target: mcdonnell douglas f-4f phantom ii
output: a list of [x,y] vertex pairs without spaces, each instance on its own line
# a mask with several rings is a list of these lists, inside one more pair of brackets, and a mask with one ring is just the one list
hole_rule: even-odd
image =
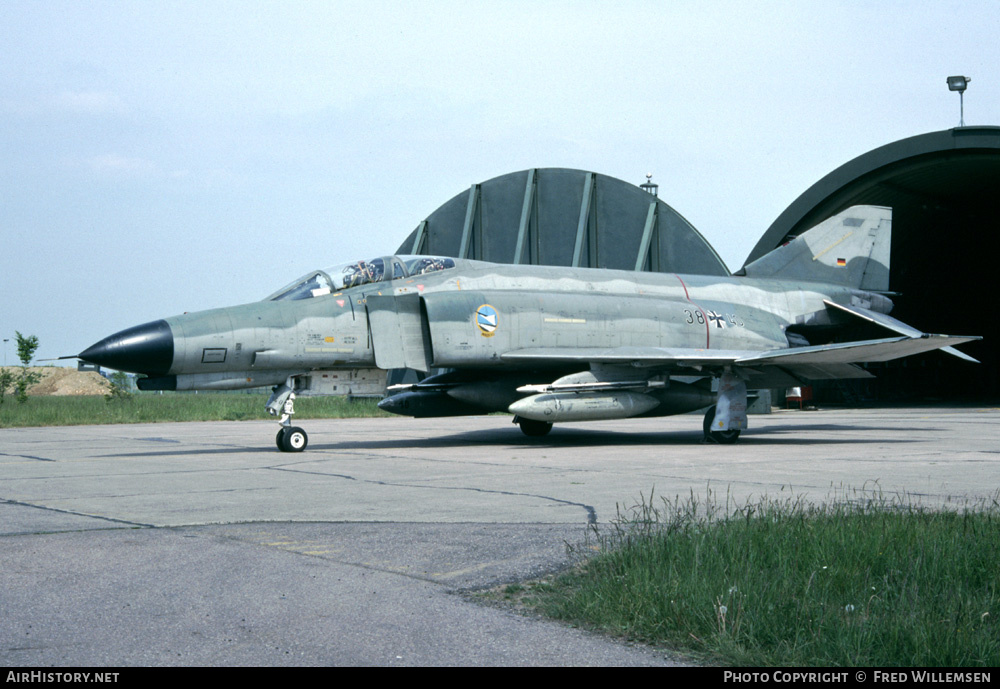
[[[678,414],[708,407],[703,426],[706,438],[729,444],[747,427],[747,390],[795,386],[814,380],[872,377],[858,363],[884,361],[937,349],[975,362],[951,346],[979,338],[926,334],[887,315],[894,306],[888,296],[891,209],[861,206],[845,210],[748,265],[736,276],[722,277],[494,263],[432,256],[388,256],[314,271],[259,302],[181,315],[133,327],[105,338],[77,356],[88,362],[148,376],[137,381],[141,390],[224,390],[273,385],[266,409],[282,420],[276,443],[282,451],[302,451],[308,443],[306,432],[290,423],[295,395],[383,394],[388,369],[410,369],[425,373],[444,369],[414,384],[392,386],[379,406],[390,412],[417,417],[456,416],[509,410],[525,435],[544,436],[554,423]],[[834,342],[837,329],[861,321],[887,330],[885,338]]]

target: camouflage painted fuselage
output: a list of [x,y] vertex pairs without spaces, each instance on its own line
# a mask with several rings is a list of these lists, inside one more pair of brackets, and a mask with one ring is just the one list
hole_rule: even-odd
[[512,353],[548,350],[550,355],[577,350],[620,350],[649,348],[764,351],[789,347],[788,326],[829,324],[832,320],[823,300],[869,305],[889,301],[880,296],[845,287],[797,281],[694,276],[532,266],[516,266],[457,260],[455,269],[346,289],[340,292],[302,300],[260,302],[166,318],[173,340],[172,357],[166,369],[138,371],[157,377],[176,377],[175,389],[229,389],[279,384],[290,376],[313,374],[317,370],[382,368],[508,370],[538,368],[544,357],[511,357]]

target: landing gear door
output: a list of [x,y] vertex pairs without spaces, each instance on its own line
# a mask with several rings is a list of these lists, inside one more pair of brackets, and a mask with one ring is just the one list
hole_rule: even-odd
[[376,364],[380,369],[393,369],[406,368],[425,372],[431,369],[432,355],[430,336],[426,314],[419,295],[378,295],[370,294],[365,297]]

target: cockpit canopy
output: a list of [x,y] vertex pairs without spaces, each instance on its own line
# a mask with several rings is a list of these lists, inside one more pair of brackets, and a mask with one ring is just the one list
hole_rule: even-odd
[[314,271],[293,282],[266,298],[265,301],[298,300],[321,296],[363,285],[431,273],[456,267],[453,258],[430,256],[389,256],[341,264],[325,270]]

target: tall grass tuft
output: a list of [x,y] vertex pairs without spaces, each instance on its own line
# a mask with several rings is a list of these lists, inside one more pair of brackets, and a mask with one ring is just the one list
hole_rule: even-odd
[[595,535],[601,553],[549,585],[536,587],[526,601],[549,615],[652,643],[672,646],[727,664],[743,666],[1000,666],[1000,504],[996,499],[958,510],[932,510],[877,494],[824,505],[812,505],[800,499],[762,499],[744,504],[720,503],[713,497],[654,501],[651,494]]
[[[0,427],[44,426],[195,421],[273,419],[263,410],[266,396],[256,395],[215,393],[201,394],[169,393],[165,394],[136,394],[130,397],[107,400],[101,396],[32,396],[26,405],[0,405]],[[300,397],[295,402],[296,420],[320,418],[346,418],[376,416],[390,416],[376,407],[378,399],[348,399],[340,397]]]

